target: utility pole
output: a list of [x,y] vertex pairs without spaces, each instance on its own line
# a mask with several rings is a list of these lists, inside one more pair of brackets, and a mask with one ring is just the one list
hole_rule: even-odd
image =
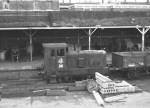
[[24,31],[24,32],[28,37],[29,35],[29,50],[28,48],[30,55],[30,61],[34,60],[33,59],[33,37],[37,32],[38,31],[32,32],[32,29],[29,28],[29,32]]
[[142,34],[142,51],[146,50],[145,49],[145,34],[149,31],[150,27],[147,27],[143,26],[140,30],[140,27],[136,27],[138,31]]
[[91,50],[91,37],[95,31],[100,27],[98,25],[93,31],[92,28],[90,28],[88,33],[89,39],[89,50]]

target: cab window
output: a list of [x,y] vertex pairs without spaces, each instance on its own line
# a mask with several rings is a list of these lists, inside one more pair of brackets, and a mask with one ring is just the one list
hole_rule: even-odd
[[65,54],[65,53],[64,49],[60,49],[58,50],[57,51],[57,56],[64,56]]

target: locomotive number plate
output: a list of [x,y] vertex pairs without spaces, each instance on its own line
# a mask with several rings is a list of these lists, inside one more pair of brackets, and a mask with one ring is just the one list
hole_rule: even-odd
[[64,62],[63,58],[59,58],[58,61],[58,68],[63,68],[64,66]]

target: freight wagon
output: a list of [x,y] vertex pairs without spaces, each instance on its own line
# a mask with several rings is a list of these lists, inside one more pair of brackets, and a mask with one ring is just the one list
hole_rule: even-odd
[[148,52],[132,51],[128,52],[113,52],[112,55],[112,66],[111,70],[119,71],[123,76],[124,74],[127,78],[131,79],[134,79],[139,77],[139,75],[144,74],[149,74],[150,60],[150,53]]

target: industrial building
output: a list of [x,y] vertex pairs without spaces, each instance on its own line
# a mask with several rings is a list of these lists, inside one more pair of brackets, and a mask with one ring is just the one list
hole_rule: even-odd
[[[150,0],[0,0],[0,100],[0,107],[18,107],[47,108],[52,107],[63,108],[61,107],[70,108],[74,107],[85,108],[89,107],[96,108],[102,106],[114,108],[119,107],[145,108],[149,108],[150,92],[149,78],[150,72]],[[119,94],[127,94],[129,95],[117,95]],[[21,98],[12,98],[13,97],[23,97]],[[135,93],[133,95],[127,93]]]
[[[105,49],[109,52],[116,51],[124,51],[128,49],[127,44],[134,44],[131,49],[140,50],[140,45],[138,45],[142,43],[142,35],[138,29],[148,30],[145,36],[145,45],[148,50],[149,44],[149,30],[148,32],[149,24],[149,0],[141,1],[136,0],[132,2],[127,0],[114,0],[102,1],[94,0],[96,1],[84,0],[79,0],[75,2],[72,0],[45,0],[23,0],[19,1],[13,0],[1,0],[0,23],[0,48],[2,52],[2,60],[5,52],[5,61],[12,61],[13,59],[11,52],[12,49],[19,51],[18,58],[21,61],[26,61],[27,57],[30,61],[34,58],[42,57],[42,43],[47,42],[65,42],[73,45],[74,50],[76,46],[80,46],[80,49],[89,49],[89,44],[92,49]],[[93,33],[92,34],[90,43],[89,42],[89,32]]]

